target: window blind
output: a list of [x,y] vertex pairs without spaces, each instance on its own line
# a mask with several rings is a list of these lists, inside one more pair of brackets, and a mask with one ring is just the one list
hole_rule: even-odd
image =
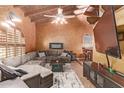
[[16,47],[16,56],[21,56],[22,54],[22,48],[20,47]]
[[22,36],[20,31],[18,30],[16,30],[15,37],[15,42],[19,44],[22,44],[21,40]]
[[6,32],[5,31],[1,31],[0,29],[0,43],[6,43]]
[[22,47],[22,55],[26,54],[25,53],[25,47],[26,46]]
[[8,46],[7,49],[7,57],[11,57],[15,56],[15,47],[13,46]]
[[4,46],[0,45],[0,60],[2,58],[6,58],[6,46]]
[[15,42],[15,36],[14,29],[11,29],[7,31],[7,43],[14,44]]
[[5,31],[0,30],[0,58],[3,58],[15,56],[20,56],[24,54],[25,54],[25,39],[22,35],[21,31],[15,28],[11,28],[13,27],[10,28]]

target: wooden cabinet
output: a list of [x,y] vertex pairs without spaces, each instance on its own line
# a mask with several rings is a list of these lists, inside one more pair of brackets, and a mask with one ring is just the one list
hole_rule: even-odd
[[[117,81],[115,78],[116,75],[112,75],[112,78],[111,76],[110,78],[111,74],[109,71],[107,74],[103,71],[105,73],[103,73],[97,69],[94,69],[92,66],[92,62],[84,62],[83,65],[83,76],[87,77],[87,79],[91,81],[97,88],[119,88],[124,87],[122,81],[121,82],[120,84],[119,82],[120,80],[119,77]],[[96,66],[95,68],[97,68]]]
[[83,66],[83,76],[87,77],[87,79],[90,79],[90,70],[91,62],[90,62],[85,63],[84,61]]

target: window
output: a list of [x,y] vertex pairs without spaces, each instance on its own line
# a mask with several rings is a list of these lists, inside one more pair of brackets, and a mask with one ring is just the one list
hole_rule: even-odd
[[11,27],[6,30],[5,31],[1,30],[0,31],[0,59],[3,58],[11,57],[16,56],[20,56],[24,54],[25,54],[25,40],[23,36],[22,35],[21,31],[20,30],[15,28],[15,29]]
[[92,35],[88,34],[84,34],[83,39],[83,46],[86,48],[90,48],[94,45],[91,44],[93,44],[92,39]]

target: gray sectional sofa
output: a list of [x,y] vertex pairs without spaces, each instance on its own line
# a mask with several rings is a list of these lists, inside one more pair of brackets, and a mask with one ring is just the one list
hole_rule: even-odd
[[[53,84],[53,75],[52,71],[40,65],[45,61],[44,58],[41,58],[37,56],[37,52],[31,52],[29,53],[28,53],[22,56],[18,56],[9,58],[2,59],[1,62],[3,64],[8,67],[12,69],[21,69],[27,72],[28,73],[20,77],[20,81],[21,80],[26,83],[27,86],[31,88],[41,88],[45,87],[47,88],[52,86]],[[0,74],[0,81],[1,79],[0,85],[1,87],[1,83],[2,85],[4,81],[5,83],[4,85],[7,84],[6,82],[8,82],[8,84],[11,87],[10,83],[9,83],[12,80],[7,81],[9,80],[2,81],[3,80],[4,80],[3,72],[1,69]]]
[[70,63],[71,61],[71,55],[70,54],[65,52],[62,50],[48,50],[44,51],[39,51],[38,53],[41,58],[42,56],[42,60],[43,58],[45,62],[50,63],[52,59],[53,60],[59,59],[65,63]]

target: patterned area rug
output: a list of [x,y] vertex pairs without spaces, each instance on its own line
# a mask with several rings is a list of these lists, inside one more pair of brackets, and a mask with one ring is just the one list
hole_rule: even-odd
[[[72,70],[71,65],[72,64],[66,63],[63,68],[64,68],[64,72],[53,72],[54,74],[53,86],[50,88],[83,88],[84,87],[78,77],[76,73]],[[50,65],[48,64],[46,64],[45,67],[51,69],[52,69]]]

